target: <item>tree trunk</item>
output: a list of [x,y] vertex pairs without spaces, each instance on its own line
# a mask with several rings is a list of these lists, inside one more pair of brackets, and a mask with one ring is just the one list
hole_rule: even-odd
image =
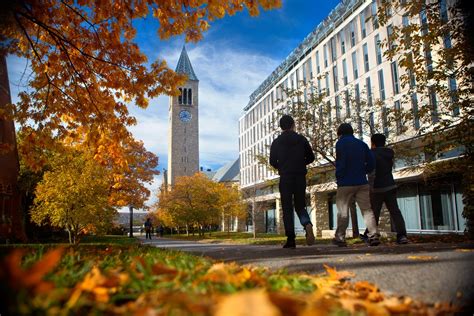
[[256,239],[256,228],[255,215],[255,211],[256,205],[255,201],[252,201],[252,215],[253,231],[253,238]]
[[189,227],[187,223],[185,227],[186,231],[186,235],[189,236]]
[[67,229],[69,242],[70,244],[74,243],[72,241],[71,231],[68,227]]
[[133,238],[133,206],[129,206],[129,210],[130,214],[129,220],[130,222],[129,221],[130,232],[129,237],[132,238]]

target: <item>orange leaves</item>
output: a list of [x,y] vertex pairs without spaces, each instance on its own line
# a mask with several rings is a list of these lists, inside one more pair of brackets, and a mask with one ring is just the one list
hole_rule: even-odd
[[224,297],[216,306],[215,316],[229,316],[227,315],[244,316],[256,315],[263,316],[280,316],[282,315],[279,309],[274,305],[272,303],[267,292],[263,290],[253,290],[238,293],[230,296]]
[[355,276],[354,275],[354,274],[350,272],[346,271],[338,271],[334,268],[329,267],[329,266],[325,264],[323,265],[330,279],[336,280],[340,280],[347,279]]
[[408,259],[420,261],[431,261],[435,259],[436,259],[436,257],[424,255],[417,255],[415,256],[407,256]]
[[127,274],[117,272],[105,277],[95,265],[81,282],[76,285],[66,304],[68,308],[72,308],[77,302],[83,293],[89,293],[93,295],[96,302],[107,303],[109,300],[111,294],[117,292],[119,286],[123,285],[128,281],[129,277]]
[[6,280],[10,287],[18,291],[21,290],[26,290],[34,292],[36,294],[45,293],[55,286],[51,283],[43,280],[44,276],[48,273],[52,271],[59,262],[64,249],[62,248],[57,248],[47,252],[39,261],[33,264],[30,268],[24,269],[21,268],[21,262],[24,254],[24,250],[15,250],[8,256],[7,256],[2,265],[3,266],[0,272],[0,279]]

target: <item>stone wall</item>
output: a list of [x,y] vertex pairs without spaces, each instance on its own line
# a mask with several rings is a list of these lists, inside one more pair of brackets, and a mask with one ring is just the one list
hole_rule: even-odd
[[329,230],[329,215],[328,208],[327,193],[321,193],[317,192],[312,194],[311,195],[311,207],[314,211],[314,221],[313,225],[317,237],[322,237],[322,230]]

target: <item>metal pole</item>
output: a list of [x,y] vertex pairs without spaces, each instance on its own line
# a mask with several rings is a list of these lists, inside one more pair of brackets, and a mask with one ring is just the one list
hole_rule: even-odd
[[132,238],[133,238],[133,206],[129,206],[130,216],[130,232],[129,237]]

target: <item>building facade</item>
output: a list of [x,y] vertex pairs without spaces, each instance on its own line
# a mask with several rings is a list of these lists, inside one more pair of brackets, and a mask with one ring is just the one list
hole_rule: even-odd
[[170,96],[169,103],[169,127],[167,185],[171,186],[174,184],[176,177],[193,175],[199,171],[199,123],[198,119],[199,99],[199,81],[194,71],[186,50],[184,45],[175,72],[187,75],[188,80],[180,89],[180,96]]
[[[389,38],[396,26],[412,23],[423,23],[423,14],[420,14],[420,21],[410,21],[404,16],[393,14],[384,28],[379,25],[376,13],[378,6],[377,1],[367,0],[343,0],[329,14],[253,93],[239,121],[240,183],[242,190],[254,193],[253,203],[259,210],[260,218],[255,227],[260,232],[283,232],[281,211],[278,188],[278,175],[255,158],[259,155],[266,155],[271,142],[275,139],[279,113],[284,112],[289,103],[285,101],[285,89],[298,89],[303,92],[301,96],[305,101],[310,92],[307,87],[311,86],[311,92],[324,93],[325,102],[331,107],[333,115],[346,117],[348,122],[352,122],[358,136],[368,143],[368,133],[363,133],[363,127],[354,126],[355,106],[350,95],[367,100],[368,105],[376,99],[384,103],[384,107],[396,110],[402,106],[407,106],[401,99],[407,95],[407,87],[402,87],[401,78],[403,71],[395,60],[386,60],[381,42]],[[456,175],[446,176],[429,182],[423,181],[423,168],[409,168],[403,159],[395,161],[394,175],[399,186],[398,201],[409,232],[462,232],[465,228],[465,221],[462,215],[461,185]],[[318,236],[330,236],[336,225],[335,189],[334,172],[329,169],[316,180],[310,182],[307,191],[307,206]],[[415,117],[405,132],[396,132],[391,141],[398,142],[410,141],[417,135],[421,124]],[[422,96],[411,95],[411,109],[417,112],[417,106],[422,102],[436,103],[436,95],[424,100]],[[390,230],[387,212],[383,212],[380,225],[382,230]],[[439,158],[448,159],[455,157],[460,152],[453,152]],[[381,119],[374,110],[372,120]],[[296,231],[304,232],[296,220]],[[325,164],[320,158],[313,166]],[[362,230],[364,223],[359,217],[358,224]]]

